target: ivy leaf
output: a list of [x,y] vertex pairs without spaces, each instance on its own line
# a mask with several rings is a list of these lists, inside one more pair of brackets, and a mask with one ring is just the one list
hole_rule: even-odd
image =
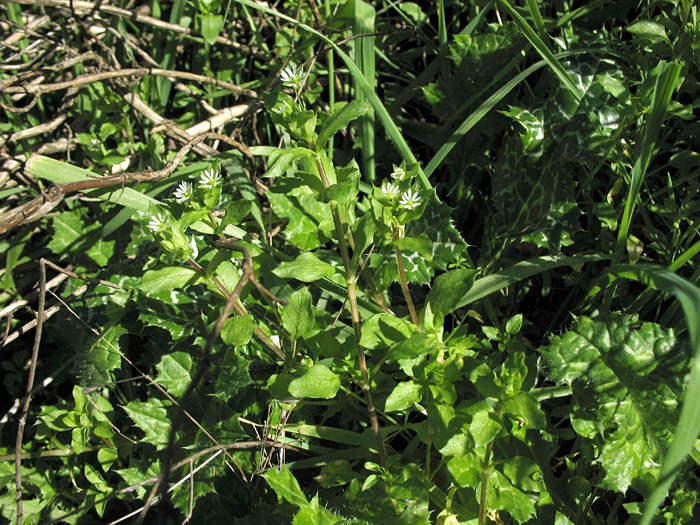
[[289,303],[283,310],[281,316],[283,326],[294,339],[304,338],[312,336],[316,333],[316,324],[313,313],[311,303],[312,299],[311,294],[308,289],[305,287],[294,292],[290,298]]
[[601,486],[624,493],[630,485],[645,495],[653,487],[666,451],[673,435],[686,367],[671,359],[675,342],[673,331],[667,331],[652,323],[643,323],[640,327],[634,316],[612,314],[607,319],[595,320],[585,317],[579,319],[574,330],[553,338],[548,346],[540,349],[548,376],[552,381],[572,384],[573,402],[571,417],[573,429],[585,438],[597,441],[600,453],[597,459],[606,473]]
[[168,436],[170,427],[170,421],[166,407],[171,403],[155,398],[149,398],[146,402],[136,401],[132,401],[123,407],[129,416],[140,429],[144,431],[145,435],[143,440],[154,445],[159,452],[167,447]]
[[190,371],[192,368],[192,357],[187,352],[173,352],[175,353],[163,355],[156,367],[158,371],[155,381],[167,389],[170,394],[178,397],[182,395],[187,388],[191,380]]
[[397,384],[388,397],[385,404],[385,411],[388,412],[406,410],[414,404],[420,402],[422,398],[422,386],[412,381],[404,381]]
[[277,268],[273,270],[274,274],[281,278],[294,278],[304,282],[312,282],[322,278],[332,276],[335,272],[335,268],[331,265],[322,261],[311,253],[302,253],[293,261],[281,263]]
[[288,388],[289,393],[293,396],[299,398],[313,398],[330,399],[334,398],[340,388],[340,380],[339,376],[324,365],[316,364],[309,369],[304,375],[291,381]]

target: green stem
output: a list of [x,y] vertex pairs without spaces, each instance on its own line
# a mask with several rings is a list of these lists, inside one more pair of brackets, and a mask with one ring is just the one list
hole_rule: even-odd
[[[397,259],[397,264],[403,293],[412,321],[420,332],[420,325],[419,321],[409,288],[408,287],[405,268],[403,262],[402,250],[397,246],[395,246],[395,250]],[[394,232],[394,240],[398,240],[398,233],[396,229]]]
[[[337,237],[344,265],[347,284],[348,299],[350,307],[352,323],[356,339],[358,362],[363,379],[362,389],[366,400],[371,425],[377,441],[377,448],[380,464],[387,472],[386,454],[371,390],[371,384],[364,352],[360,344],[361,334],[361,328],[358,304],[357,305],[356,284],[357,278],[352,267],[341,219],[337,209],[337,203],[331,201],[331,209]],[[316,160],[317,168],[325,188],[329,188],[329,182],[320,159],[317,155]]]
[[493,439],[487,446],[485,454],[484,461],[482,468],[482,479],[480,495],[480,500],[478,520],[478,525],[484,525],[486,522],[486,500],[488,479],[489,463],[494,441]]

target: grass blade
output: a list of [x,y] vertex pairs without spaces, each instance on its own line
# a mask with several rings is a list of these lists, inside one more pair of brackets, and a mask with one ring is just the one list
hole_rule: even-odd
[[499,2],[509,13],[523,34],[540,55],[554,73],[580,102],[583,98],[583,94],[581,90],[572,80],[562,65],[549,48],[537,34],[515,9],[505,0],[499,0]]
[[478,300],[517,282],[537,274],[562,266],[570,266],[609,259],[608,256],[592,254],[590,255],[562,256],[545,256],[522,261],[504,270],[478,279],[467,293],[460,300],[456,308],[460,308]]
[[[375,179],[375,155],[374,151],[375,141],[374,116],[373,111],[359,119],[359,133],[362,143],[362,156],[365,180],[369,183],[373,183]],[[355,40],[355,59],[373,91],[376,87],[375,62],[375,36],[365,36]],[[354,0],[353,35],[375,33],[375,10],[372,6],[361,0]],[[355,83],[355,99],[361,101],[366,101],[367,97],[357,83],[357,78],[353,76]]]
[[639,156],[633,168],[630,178],[629,189],[622,218],[620,223],[613,262],[616,263],[622,260],[631,221],[644,177],[651,159],[658,135],[673,91],[676,85],[681,69],[681,64],[661,62],[659,66],[650,111],[646,121],[645,129]]

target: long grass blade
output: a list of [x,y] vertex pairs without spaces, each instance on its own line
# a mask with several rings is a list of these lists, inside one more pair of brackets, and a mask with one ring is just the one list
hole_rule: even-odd
[[579,265],[588,262],[593,262],[610,259],[606,255],[592,254],[590,255],[562,256],[545,256],[522,261],[499,272],[478,279],[458,303],[456,308],[460,308],[478,300],[526,278],[558,267]]
[[582,100],[584,95],[580,87],[575,84],[568,74],[563,66],[545,43],[519,13],[514,9],[510,3],[505,0],[499,0],[499,2],[508,12],[525,37],[537,51],[550,68],[561,81],[571,92],[575,96],[578,101]]
[[638,158],[633,168],[630,178],[629,189],[622,218],[620,223],[613,261],[618,264],[622,259],[632,218],[643,180],[653,153],[655,144],[674,89],[676,85],[681,69],[680,64],[661,62],[659,66],[650,111],[646,120],[643,140]]
[[[362,146],[362,156],[365,179],[368,183],[373,183],[375,178],[375,143],[374,112],[370,113],[360,118],[358,123]],[[374,92],[376,87],[375,68],[375,36],[364,36],[355,40],[355,60]],[[375,33],[375,10],[372,6],[361,0],[354,0],[353,35]],[[368,99],[357,83],[357,78],[353,77],[355,85],[355,99],[363,101]]]

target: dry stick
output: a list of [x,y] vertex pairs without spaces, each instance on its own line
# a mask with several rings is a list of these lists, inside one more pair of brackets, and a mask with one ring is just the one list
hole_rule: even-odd
[[[147,24],[157,28],[185,35],[190,35],[199,36],[192,32],[189,28],[179,25],[170,23],[142,14],[102,3],[96,3],[80,0],[5,0],[9,2],[26,5],[32,5],[58,7],[68,7],[77,11],[97,11],[108,14],[128,18],[133,21]],[[257,59],[269,59],[269,57],[259,52],[254,48],[239,43],[222,36],[218,36],[216,41],[217,43],[233,47],[242,51],[252,53]]]
[[90,189],[110,187],[135,182],[156,181],[171,176],[186,154],[198,144],[216,134],[205,133],[197,137],[193,138],[182,147],[171,161],[163,168],[159,170],[149,170],[102,177],[71,183],[50,186],[43,195],[9,211],[0,217],[0,235],[5,233],[23,224],[34,221],[44,216],[56,207],[68,193]]
[[43,319],[45,306],[46,280],[45,261],[42,257],[39,262],[40,266],[40,288],[39,303],[37,315],[37,325],[33,347],[25,400],[19,422],[15,447],[15,475],[16,489],[17,525],[22,525],[23,512],[22,495],[21,450],[24,430],[25,426],[32,394],[38,357],[38,353],[41,340],[43,325]]
[[187,72],[168,70],[157,68],[133,68],[82,75],[71,80],[49,84],[42,84],[5,87],[2,91],[6,93],[15,93],[39,95],[78,86],[85,86],[100,81],[133,76],[143,76],[150,75],[191,80],[229,90],[236,94],[254,98],[259,97],[255,91],[243,88],[235,84],[208,77]]
[[[364,352],[360,344],[361,334],[361,327],[356,294],[356,277],[351,263],[340,216],[336,207],[330,204],[342,258],[344,263],[353,328],[355,333],[358,362],[363,378],[362,390],[365,395],[370,420],[377,443],[377,450],[381,467],[388,471],[383,439],[381,435],[378,418],[372,396],[370,379]],[[329,188],[329,182],[321,161],[318,157],[315,162],[325,188]]]

